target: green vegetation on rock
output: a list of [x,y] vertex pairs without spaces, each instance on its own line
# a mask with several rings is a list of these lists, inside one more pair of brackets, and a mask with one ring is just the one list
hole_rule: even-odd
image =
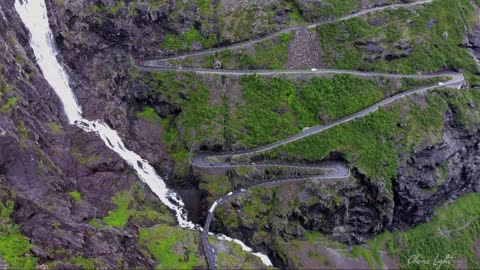
[[[0,113],[9,113],[15,106],[18,100],[18,98],[16,97],[10,97],[1,105],[0,106]],[[1,95],[0,97],[0,103],[1,101]]]
[[146,79],[146,83],[154,90],[154,95],[159,95],[169,101],[173,106],[177,106],[182,108],[181,114],[175,116],[171,115],[166,118],[160,118],[153,108],[145,107],[142,112],[137,112],[137,117],[146,119],[163,126],[164,130],[163,137],[163,143],[175,161],[174,170],[174,176],[184,176],[188,174],[190,151],[199,147],[200,142],[211,145],[223,144],[222,129],[224,107],[221,102],[218,104],[210,101],[210,94],[205,82],[201,80],[193,74],[177,74],[170,72],[168,73],[154,73]]
[[[102,258],[87,258],[78,256],[76,257],[70,258],[62,260],[58,260],[51,262],[47,263],[48,267],[53,269],[57,268],[63,263],[71,264],[75,266],[80,267],[87,270],[94,269],[105,268],[105,265],[101,259]],[[54,250],[55,254],[60,254],[64,253],[64,250]]]
[[206,263],[203,258],[198,254],[200,238],[198,232],[170,226],[158,225],[153,227],[141,229],[138,241],[138,244],[143,247],[146,247],[149,251],[159,263],[158,267],[164,269],[191,269],[195,267],[205,267]]
[[194,60],[191,58],[187,58],[178,64],[183,64],[189,66],[211,68],[215,68],[215,62],[218,61],[223,69],[272,69],[277,70],[282,69],[287,59],[288,53],[288,47],[293,36],[293,33],[284,33],[277,38],[268,40],[255,44],[250,48],[246,48],[222,51],[216,54],[210,54],[201,58],[198,65],[193,64]]
[[50,122],[46,124],[50,127],[50,128],[53,133],[56,134],[62,134],[63,132],[63,127],[59,124],[54,122]]
[[91,166],[95,164],[99,158],[99,156],[95,154],[88,156],[85,155],[84,150],[85,149],[81,149],[80,146],[76,145],[72,145],[70,152],[74,158],[78,161],[78,163],[84,166]]
[[176,35],[168,33],[165,37],[165,39],[162,45],[164,48],[176,51],[192,51],[192,46],[196,44],[200,46],[200,48],[206,48],[213,47],[217,42],[216,37],[213,35],[206,38],[192,26],[189,30],[179,35]]
[[159,116],[155,111],[155,109],[149,106],[145,106],[142,111],[136,113],[136,117],[146,119],[153,123],[157,121],[160,121],[160,117]]
[[[270,143],[300,132],[304,128],[332,121],[363,109],[388,96],[420,86],[434,84],[439,78],[421,80],[405,79],[399,80],[379,77],[371,78],[361,78],[350,75],[335,75],[297,80],[293,77],[278,76],[272,78],[256,76],[244,76],[240,78],[222,79],[219,75],[207,78],[199,75],[168,72],[170,73],[153,73],[144,80],[154,91],[152,95],[159,96],[170,104],[155,108],[147,106],[136,113],[137,117],[163,127],[163,143],[175,161],[174,176],[181,177],[188,175],[191,152],[200,148],[209,149],[232,147],[236,149]],[[170,110],[181,107],[181,112],[163,118],[156,112]]]
[[[450,254],[454,259],[448,261],[444,264],[438,264],[439,269],[450,269],[454,268],[456,259],[465,259],[469,268],[476,268],[480,267],[479,263],[478,250],[480,246],[480,194],[476,193],[471,193],[463,197],[458,199],[449,205],[437,208],[435,216],[431,220],[412,229],[404,231],[387,232],[376,237],[368,241],[367,245],[362,247],[356,247],[356,255],[364,257],[372,265],[375,263],[381,267],[381,252],[387,252],[389,256],[399,257],[402,267],[420,269],[431,269],[438,265],[432,265],[437,257],[437,262]],[[418,256],[420,263],[413,263],[412,256]],[[427,261],[431,263],[421,263]]]
[[[333,151],[341,152],[356,167],[360,168],[365,174],[374,179],[380,179],[385,181],[388,190],[390,186],[390,180],[396,178],[397,172],[397,157],[399,153],[411,151],[423,143],[435,143],[442,139],[443,117],[447,109],[447,105],[459,99],[466,103],[472,97],[476,102],[480,101],[478,94],[472,94],[473,91],[467,91],[458,95],[458,90],[448,89],[434,91],[426,97],[408,98],[397,102],[388,110],[382,108],[367,116],[333,128],[321,133],[275,149],[265,154],[268,158],[276,159],[281,158],[315,161],[321,160]],[[479,114],[472,109],[464,113],[468,119],[477,118]]]
[[30,135],[29,131],[27,129],[23,120],[20,120],[18,124],[17,125],[17,131],[19,135],[20,143],[21,148],[25,147],[25,143]]
[[235,243],[227,241],[219,240],[213,237],[209,237],[209,242],[217,248],[217,253],[218,259],[219,269],[259,269],[265,267],[258,257],[254,256],[252,253],[242,250],[241,246]]
[[[30,250],[32,246],[28,238],[22,235],[20,227],[13,222],[10,217],[13,212],[14,206],[14,202],[10,200],[2,202],[0,199],[0,256],[8,265],[12,269],[34,269],[38,260],[30,255]],[[5,192],[0,186],[0,192]]]
[[112,211],[109,211],[108,216],[104,217],[103,221],[108,224],[115,227],[122,227],[126,225],[130,216],[129,208],[129,204],[132,199],[130,194],[127,192],[122,192],[117,196],[112,199],[113,203],[115,203],[117,207],[117,209]]
[[446,0],[437,0],[427,5],[410,10],[406,9],[389,10],[379,13],[371,14],[365,18],[357,17],[346,21],[320,26],[318,30],[324,54],[325,65],[337,68],[371,70],[386,72],[409,73],[438,71],[448,67],[476,72],[476,65],[466,50],[458,46],[464,41],[465,27],[470,27],[477,22],[476,13],[469,0],[450,1]]
[[81,194],[77,191],[73,191],[69,192],[69,193],[73,200],[77,202],[81,201]]
[[202,179],[203,179],[208,182],[202,182],[199,184],[199,188],[203,190],[207,190],[208,192],[212,197],[212,199],[215,199],[224,195],[233,190],[233,188],[230,183],[228,177],[222,174],[223,175],[210,175],[204,174],[206,175],[202,175]]
[[4,65],[0,64],[0,113],[10,113],[13,108],[14,108],[18,101],[18,97],[14,96],[7,97],[10,91],[10,84],[6,83],[1,73],[3,70],[3,66]]
[[[139,185],[133,185],[129,191],[125,191],[118,194],[111,201],[116,205],[116,209],[108,212],[108,215],[103,218],[103,221],[110,226],[121,228],[125,226],[131,218],[136,224],[149,224],[153,222],[166,224],[170,224],[174,223],[173,218],[165,205],[151,205],[151,203],[145,201],[145,193],[143,188]],[[95,220],[91,221],[92,226],[98,227],[99,223]]]
[[243,104],[238,104],[238,111],[231,121],[237,143],[249,146],[254,146],[273,142],[299,132],[304,128],[330,122],[362,110],[386,97],[419,85],[431,84],[436,80],[414,81],[410,79],[400,82],[400,86],[395,86],[392,80],[383,78],[371,79],[361,78],[351,75],[334,75],[336,76],[315,78],[299,83],[279,77],[271,79],[266,79],[256,76],[243,76],[240,82],[242,89]]

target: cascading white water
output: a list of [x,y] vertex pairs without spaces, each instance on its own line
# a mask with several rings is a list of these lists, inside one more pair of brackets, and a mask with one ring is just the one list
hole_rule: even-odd
[[[44,0],[15,0],[15,8],[30,33],[31,37],[30,44],[34,51],[37,63],[42,71],[45,78],[62,101],[64,110],[70,123],[88,132],[94,132],[104,141],[107,146],[123,158],[136,172],[140,179],[144,181],[166,206],[175,211],[178,223],[181,227],[191,229],[202,230],[201,226],[192,223],[187,217],[187,212],[184,208],[184,204],[179,195],[171,190],[168,189],[165,183],[150,164],[134,152],[127,149],[117,132],[109,127],[104,123],[98,120],[92,121],[82,118],[82,112],[81,108],[78,104],[69,83],[67,74],[59,63],[56,57],[57,52],[51,30],[49,25],[46,6]],[[252,252],[252,250],[239,240],[233,239],[219,234],[219,239],[230,241],[240,244],[245,251]],[[266,265],[271,266],[272,264],[266,255],[259,253],[251,253],[260,258]]]
[[100,136],[107,146],[121,156],[136,172],[140,178],[144,181],[166,206],[175,211],[179,225],[184,228],[197,229],[201,227],[194,224],[187,219],[187,214],[180,196],[167,188],[165,182],[157,174],[153,167],[145,160],[135,153],[126,148],[117,132],[109,127],[104,123],[100,121],[90,121],[82,118],[82,111],[68,82],[68,77],[56,57],[57,52],[55,46],[53,36],[48,22],[47,11],[44,0],[33,0],[20,2],[20,0],[16,0],[15,7],[23,22],[31,34],[31,43],[37,62],[41,69],[46,80],[52,87],[61,100],[69,122],[88,132],[94,132]]
[[[225,241],[233,242],[241,246],[242,250],[248,252],[257,257],[267,266],[273,266],[273,265],[268,256],[260,252],[253,252],[253,249],[249,247],[244,243],[240,240],[229,237],[223,234],[217,234],[209,233],[210,235],[214,235],[217,239]],[[218,205],[220,199],[219,199],[214,202],[209,210],[209,213],[213,213]],[[232,195],[232,192],[226,195],[228,196]]]
[[268,256],[260,252],[253,252],[253,249],[249,247],[244,243],[240,240],[231,238],[225,235],[221,234],[214,235],[217,239],[226,241],[233,242],[241,246],[242,250],[252,254],[253,255],[259,258],[264,265],[269,266],[273,266],[273,265]]

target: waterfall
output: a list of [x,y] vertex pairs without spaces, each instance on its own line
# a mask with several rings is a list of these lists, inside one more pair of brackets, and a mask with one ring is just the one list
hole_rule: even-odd
[[116,131],[111,128],[100,120],[92,121],[82,118],[82,111],[69,84],[68,77],[66,73],[56,58],[57,51],[51,30],[49,25],[46,6],[44,0],[24,0],[20,4],[20,0],[16,0],[15,4],[15,8],[30,33],[31,37],[30,45],[33,49],[37,62],[45,78],[59,97],[62,102],[64,110],[70,123],[88,132],[94,132],[105,142],[106,146],[114,151],[128,163],[136,172],[139,178],[147,184],[150,188],[160,199],[164,204],[175,212],[179,225],[184,228],[193,229],[197,229],[201,227],[194,224],[187,219],[187,212],[184,208],[183,202],[178,194],[168,189],[163,179],[159,176],[151,165],[134,152],[127,149]]

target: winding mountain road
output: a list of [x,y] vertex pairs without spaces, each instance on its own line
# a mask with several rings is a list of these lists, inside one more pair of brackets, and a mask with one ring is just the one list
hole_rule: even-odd
[[287,28],[281,30],[256,39],[253,39],[218,48],[209,49],[190,53],[182,55],[178,55],[169,57],[153,57],[145,58],[144,60],[152,61],[156,61],[156,60],[164,62],[178,59],[182,59],[187,57],[198,56],[221,52],[227,50],[237,49],[258,43],[267,40],[277,37],[285,33],[288,33],[306,29],[311,29],[320,26],[330,24],[347,20],[353,18],[362,16],[371,13],[382,11],[389,9],[408,8],[416,7],[417,6],[431,3],[434,0],[421,0],[413,3],[397,4],[386,5],[362,10],[337,19],[308,24],[300,25]]
[[241,156],[246,156],[263,152],[282,146],[325,131],[334,127],[368,115],[374,112],[380,108],[396,101],[404,97],[416,94],[421,94],[436,88],[448,87],[460,89],[465,81],[462,73],[448,72],[429,74],[415,75],[393,74],[332,69],[304,70],[258,70],[254,71],[244,70],[227,70],[199,69],[191,68],[179,69],[163,67],[146,66],[135,60],[134,66],[140,70],[145,71],[166,71],[189,72],[200,74],[214,74],[235,76],[252,75],[254,74],[268,76],[286,74],[309,74],[314,75],[347,74],[363,77],[379,77],[398,78],[427,79],[439,77],[447,77],[447,80],[437,84],[405,91],[396,94],[380,101],[356,113],[334,121],[328,124],[315,126],[307,129],[295,135],[274,143],[256,148],[242,151],[229,152],[217,154],[200,153],[195,156],[192,161],[192,165],[199,168],[222,168],[251,167],[281,166],[299,168],[328,168],[333,169],[333,173],[326,175],[292,179],[275,180],[269,181],[239,190],[235,191],[216,200],[209,211],[201,237],[205,253],[210,269],[217,269],[218,259],[215,247],[209,243],[208,238],[210,225],[213,219],[215,208],[238,197],[248,190],[255,188],[316,179],[341,179],[350,177],[350,171],[346,165],[340,162],[334,162],[317,165],[304,165],[270,164],[238,164],[227,162],[220,163],[207,160],[207,158],[231,158]]
[[[460,89],[464,82],[464,76],[460,73],[450,73],[452,72],[427,75],[399,75],[370,73],[370,76],[378,76],[410,78],[429,78],[441,76],[446,76],[450,78],[448,81],[442,82],[431,86],[418,88],[412,90],[404,91],[384,99],[379,102],[356,113],[337,120],[325,125],[314,126],[286,139],[267,145],[252,149],[218,154],[199,153],[192,159],[192,165],[199,168],[222,168],[255,167],[280,166],[298,168],[315,168],[332,169],[333,173],[319,176],[312,176],[301,178],[266,181],[262,183],[239,190],[221,197],[214,202],[209,211],[202,234],[202,241],[210,269],[217,269],[218,265],[216,250],[208,241],[209,228],[214,216],[214,212],[217,207],[231,201],[245,192],[253,188],[264,187],[309,180],[315,180],[342,179],[350,177],[350,170],[343,162],[331,162],[318,165],[293,165],[271,164],[237,164],[229,162],[215,162],[206,158],[219,158],[224,159],[242,156],[247,156],[267,151],[302,139],[322,132],[347,122],[366,116],[382,107],[402,98],[408,96],[415,94],[421,94],[435,88],[448,87]],[[363,72],[347,71],[345,73],[356,74],[367,75]],[[279,74],[274,72],[270,74]],[[320,71],[316,73],[322,74]]]
[[216,249],[208,240],[210,226],[214,216],[214,212],[216,208],[226,203],[230,202],[243,195],[248,191],[255,188],[270,187],[291,183],[296,183],[309,180],[345,179],[350,176],[350,169],[344,164],[339,162],[334,165],[335,170],[333,173],[319,176],[314,176],[284,179],[280,179],[268,181],[242,188],[229,193],[228,194],[217,199],[212,205],[209,210],[202,233],[201,237],[204,248],[205,255],[210,269],[218,269],[218,258]]
[[403,7],[407,8],[429,3],[433,0],[427,0],[404,4],[397,4],[378,7],[361,11],[335,20],[299,26],[288,28],[261,38],[238,43],[228,46],[165,58],[154,57],[137,60],[132,60],[132,65],[141,71],[161,71],[190,72],[198,74],[238,76],[249,75],[270,76],[279,75],[315,75],[348,74],[361,77],[384,77],[396,79],[408,78],[417,79],[429,79],[439,77],[447,77],[444,81],[430,86],[422,87],[397,93],[355,113],[327,124],[315,126],[304,130],[297,134],[287,138],[270,144],[247,150],[221,153],[199,153],[192,159],[192,165],[198,168],[226,168],[253,167],[262,168],[271,166],[301,169],[320,169],[325,170],[325,174],[295,178],[269,180],[236,190],[215,200],[209,210],[201,237],[206,258],[210,269],[217,269],[218,263],[217,250],[208,240],[209,230],[216,208],[237,198],[252,188],[266,187],[309,180],[325,180],[344,179],[350,177],[350,170],[346,163],[340,162],[325,162],[314,165],[298,165],[273,163],[251,164],[238,164],[234,162],[228,162],[231,158],[251,155],[267,151],[325,131],[339,125],[367,116],[380,108],[407,96],[424,93],[432,89],[446,87],[460,89],[465,81],[462,73],[448,72],[429,74],[416,74],[408,75],[333,69],[295,70],[228,70],[193,68],[177,68],[164,65],[166,61],[215,53],[230,49],[236,49],[276,37],[284,33],[307,29],[327,24],[346,20],[373,12]]
[[[215,158],[222,158],[238,156],[244,156],[264,152],[286,144],[291,143],[332,128],[339,125],[367,115],[374,112],[380,108],[389,104],[397,100],[410,95],[424,93],[432,89],[444,87],[448,87],[460,89],[464,82],[464,78],[463,74],[450,72],[425,75],[408,75],[388,74],[361,72],[344,70],[343,74],[351,74],[359,76],[380,76],[394,78],[409,78],[424,79],[438,77],[448,77],[449,80],[430,86],[418,88],[401,92],[380,101],[356,113],[334,121],[328,124],[315,126],[304,130],[302,132],[295,135],[271,144],[252,149],[227,153],[206,155],[202,154],[197,155],[193,160],[193,165],[197,167],[208,167],[209,162],[205,160],[206,157]],[[331,73],[331,70],[319,70],[314,74],[324,74]],[[284,74],[284,72],[277,73],[276,71],[272,71],[267,74]],[[340,70],[335,70],[334,74],[341,74]],[[309,73],[309,71],[304,71],[305,73]]]

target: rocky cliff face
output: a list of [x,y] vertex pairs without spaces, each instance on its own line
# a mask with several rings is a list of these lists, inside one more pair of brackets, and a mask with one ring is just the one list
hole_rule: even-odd
[[[116,208],[110,199],[117,193],[128,189],[139,180],[124,162],[114,153],[104,146],[103,142],[93,134],[88,134],[76,128],[69,126],[62,111],[62,105],[56,95],[45,80],[35,63],[33,52],[29,46],[28,34],[24,27],[13,6],[13,1],[1,1],[0,6],[0,58],[0,161],[0,187],[9,193],[2,193],[0,206],[4,207],[9,200],[14,202],[13,222],[20,225],[22,233],[32,241],[31,254],[37,258],[40,265],[46,262],[58,262],[57,267],[72,267],[67,260],[74,258],[98,257],[103,262],[105,267],[141,267],[150,268],[154,266],[154,261],[140,252],[135,245],[137,232],[135,227],[120,231],[116,229],[100,229],[88,224],[87,221],[105,216],[108,211]],[[147,191],[147,200],[157,201],[155,196]]]
[[479,192],[480,185],[479,154],[480,135],[478,129],[468,130],[461,128],[454,118],[454,113],[450,112],[445,118],[444,139],[442,143],[432,145],[409,155],[404,155],[399,158],[399,175],[394,185],[395,210],[392,227],[404,229],[428,220],[433,214],[434,207],[445,201],[450,201],[469,192]]
[[95,7],[107,9],[112,7],[116,1],[66,1],[61,3],[57,1],[46,1],[51,19],[51,26],[62,53],[62,59],[70,76],[75,93],[84,111],[85,117],[91,119],[102,119],[113,128],[119,132],[131,150],[141,153],[159,172],[164,177],[168,175],[171,167],[171,161],[162,145],[157,142],[162,133],[161,128],[149,127],[144,121],[135,122],[131,121],[135,109],[143,104],[155,103],[159,110],[164,110],[168,113],[176,108],[171,109],[168,103],[162,104],[162,101],[148,96],[148,90],[142,85],[135,83],[136,73],[131,69],[130,62],[132,56],[158,54],[159,41],[156,37],[168,32],[167,25],[161,23],[165,15],[175,7],[174,2],[168,1],[153,11],[146,7],[149,3],[139,4],[135,11],[135,15],[128,15],[128,10],[124,8],[119,9],[117,14],[105,14],[97,12]]

